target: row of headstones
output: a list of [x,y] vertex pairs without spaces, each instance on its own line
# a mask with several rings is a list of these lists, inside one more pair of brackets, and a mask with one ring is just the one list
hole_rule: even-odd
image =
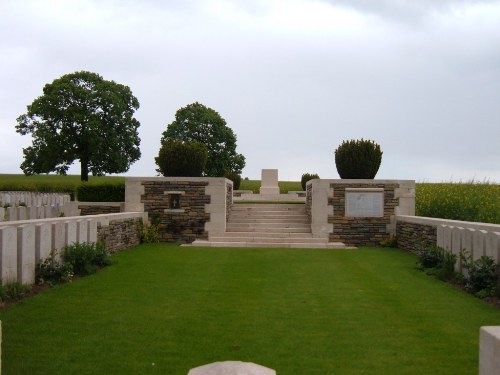
[[97,240],[97,221],[93,219],[74,219],[72,220],[63,220],[45,221],[41,223],[27,223],[19,225],[0,225],[0,277],[3,284],[14,282],[31,285],[35,283],[35,268],[36,264],[52,256],[59,262],[61,255],[61,250],[67,245],[86,242],[93,243]]
[[[487,256],[493,258],[496,263],[500,263],[500,232],[482,230],[444,225],[440,225],[437,229],[437,246],[449,251],[456,255],[460,260],[460,253],[464,250],[470,254],[473,260],[477,260],[483,256]],[[461,273],[461,262],[457,261],[455,266],[457,271]]]
[[24,192],[8,192],[2,191],[0,194],[0,200],[1,206],[20,206],[20,205],[28,207],[34,206],[55,205],[63,206],[66,203],[71,201],[70,194],[52,193]]
[[63,216],[64,211],[63,210],[64,206],[57,204],[50,204],[52,205],[36,206],[18,206],[0,207],[0,222],[5,221],[31,220],[53,218]]

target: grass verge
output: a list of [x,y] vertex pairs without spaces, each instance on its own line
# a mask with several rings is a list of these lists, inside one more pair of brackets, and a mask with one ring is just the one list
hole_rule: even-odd
[[0,311],[3,328],[2,363],[5,374],[186,374],[190,368],[216,361],[231,360],[251,361],[275,369],[279,375],[316,374],[469,374],[478,372],[478,328],[483,325],[500,325],[500,311],[448,285],[427,276],[416,269],[416,256],[394,249],[318,250],[181,248],[173,245],[156,244],[140,246],[112,256],[114,265],[96,274],[69,284],[59,286],[10,306]]

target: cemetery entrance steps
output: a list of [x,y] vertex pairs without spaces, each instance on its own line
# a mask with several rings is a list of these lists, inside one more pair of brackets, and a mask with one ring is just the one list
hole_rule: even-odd
[[252,204],[234,204],[231,209],[226,226],[226,232],[219,236],[211,236],[208,241],[197,240],[192,243],[193,246],[222,247],[247,247],[302,248],[345,248],[344,244],[328,242],[327,238],[316,238],[312,236],[311,228],[305,208],[305,204],[285,204],[256,203]]

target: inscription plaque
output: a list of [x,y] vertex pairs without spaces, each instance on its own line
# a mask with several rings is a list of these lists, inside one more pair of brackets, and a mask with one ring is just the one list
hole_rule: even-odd
[[346,198],[345,211],[345,216],[350,217],[383,217],[384,211],[384,195],[383,191],[363,191],[358,190],[354,191],[346,191],[345,200]]

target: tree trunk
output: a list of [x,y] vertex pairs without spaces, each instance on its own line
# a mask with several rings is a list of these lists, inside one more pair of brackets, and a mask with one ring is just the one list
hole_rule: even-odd
[[87,182],[88,180],[89,174],[88,161],[84,158],[82,158],[80,162],[81,162],[81,181],[83,181]]

